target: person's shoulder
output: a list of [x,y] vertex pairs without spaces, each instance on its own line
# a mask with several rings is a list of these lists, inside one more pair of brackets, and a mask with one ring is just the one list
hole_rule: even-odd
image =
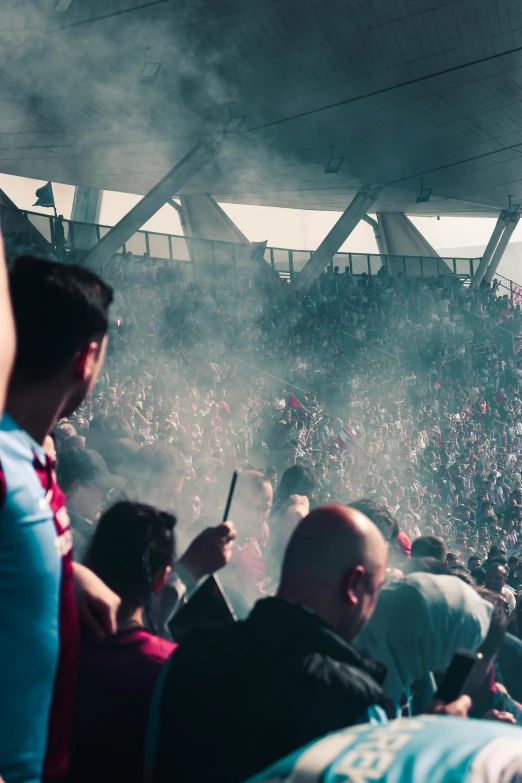
[[151,661],[155,661],[162,665],[178,647],[178,645],[153,634],[144,629],[138,629],[133,635],[135,643],[136,642],[141,654]]
[[5,412],[0,422],[0,454],[3,452],[19,457],[28,457],[32,462],[33,456],[33,450],[41,453],[41,448],[35,443],[33,444],[32,440],[28,434]]

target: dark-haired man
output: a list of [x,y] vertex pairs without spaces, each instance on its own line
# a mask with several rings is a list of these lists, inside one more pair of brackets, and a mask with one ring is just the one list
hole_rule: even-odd
[[98,634],[115,630],[119,599],[89,570],[73,562],[70,524],[62,493],[44,449],[44,441],[61,417],[71,414],[93,388],[105,357],[112,290],[91,272],[72,265],[64,265],[30,257],[20,257],[10,273],[10,287],[18,348],[0,432],[0,772],[8,783],[12,781],[36,782],[64,780],[68,772],[69,730],[76,676],[78,637],[77,609]]

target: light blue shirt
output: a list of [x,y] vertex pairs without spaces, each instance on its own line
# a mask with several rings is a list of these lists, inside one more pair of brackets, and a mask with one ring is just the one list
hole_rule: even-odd
[[0,734],[0,774],[7,783],[36,783],[40,780],[46,745],[48,721],[59,651],[58,617],[61,564],[53,515],[40,479],[33,466],[36,457],[45,465],[45,455],[41,447],[6,414],[0,424]]

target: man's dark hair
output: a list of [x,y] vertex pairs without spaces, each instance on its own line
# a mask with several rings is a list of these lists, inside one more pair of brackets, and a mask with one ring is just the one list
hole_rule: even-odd
[[64,369],[80,348],[90,341],[105,336],[109,327],[109,307],[112,301],[112,289],[92,272],[78,266],[48,261],[31,256],[20,256],[10,272],[10,290],[17,335],[17,351],[14,369],[29,379],[39,380],[48,378]]
[[316,487],[316,480],[314,472],[311,468],[301,465],[295,465],[285,469],[275,493],[275,498],[279,500],[283,500],[295,494],[310,496]]
[[435,536],[423,536],[413,541],[411,549],[411,558],[428,557],[432,557],[437,559],[444,563],[446,560],[447,551],[443,541]]
[[378,528],[386,541],[390,542],[395,540],[399,533],[399,526],[397,521],[393,516],[387,506],[368,498],[363,498],[349,504],[349,506],[359,511],[369,518]]
[[495,564],[500,565],[504,567],[509,568],[508,564],[508,560],[505,557],[501,556],[497,556],[499,557],[494,557],[490,559],[488,559],[488,567],[493,564]]
[[112,506],[101,518],[96,529],[88,555],[89,566],[125,603],[136,607],[144,605],[149,613],[153,584],[159,573],[168,566],[172,566],[175,558],[175,544],[174,529],[177,517],[145,504],[127,501],[121,501]]
[[485,584],[486,578],[486,570],[482,567],[471,570],[471,575],[475,582],[477,586],[481,587]]
[[60,450],[61,452],[66,451],[72,448],[84,448],[84,442],[81,436],[77,435],[72,435],[67,438],[62,442]]
[[133,440],[134,433],[130,424],[119,414],[114,413],[107,416],[101,415],[95,416],[91,421],[86,439],[86,443],[88,447],[100,452],[104,456],[104,450],[117,439],[126,439]]

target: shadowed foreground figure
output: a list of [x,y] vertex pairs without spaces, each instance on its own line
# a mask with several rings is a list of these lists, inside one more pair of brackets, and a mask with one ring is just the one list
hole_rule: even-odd
[[[149,780],[159,783],[175,781],[239,783],[296,748],[333,730],[364,720],[370,706],[382,703],[383,695],[378,683],[384,675],[380,666],[363,658],[350,643],[372,614],[379,588],[383,584],[388,548],[379,530],[362,513],[343,506],[326,506],[313,511],[299,523],[287,547],[277,597],[259,600],[247,620],[225,628],[194,631],[171,657],[156,693],[152,713],[147,754]],[[204,753],[197,753],[198,737],[204,741]]]

